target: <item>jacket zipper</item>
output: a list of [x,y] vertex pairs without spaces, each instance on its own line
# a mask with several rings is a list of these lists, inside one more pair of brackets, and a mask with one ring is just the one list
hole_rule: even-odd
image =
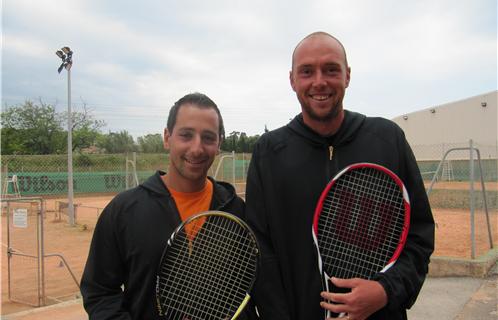
[[328,183],[331,178],[331,163],[333,159],[334,153],[334,147],[331,145],[326,145],[326,147],[328,150],[328,158],[325,165],[325,173],[326,183]]

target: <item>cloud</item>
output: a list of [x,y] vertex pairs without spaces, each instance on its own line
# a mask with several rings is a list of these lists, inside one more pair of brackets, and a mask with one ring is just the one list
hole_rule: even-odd
[[353,0],[348,2],[323,0],[274,2],[258,0],[242,3],[220,0],[206,2],[196,1],[114,1],[80,0],[62,2],[53,0],[36,1],[18,0],[4,3],[3,58],[3,103],[22,102],[25,98],[57,101],[64,106],[66,97],[65,74],[59,75],[55,71],[60,62],[53,52],[62,46],[70,46],[75,53],[74,58],[72,89],[76,106],[81,105],[83,100],[106,120],[110,129],[149,133],[161,132],[169,106],[188,92],[199,91],[208,94],[220,105],[228,130],[244,131],[250,134],[261,133],[266,123],[270,129],[283,125],[301,109],[288,83],[291,53],[298,41],[311,32],[323,29],[339,37],[346,47],[353,72],[352,81],[345,100],[348,108],[371,115],[390,117],[424,108],[431,104],[448,102],[496,89],[496,4],[486,0],[458,3],[446,0],[436,2],[425,0],[414,2]]
[[9,54],[16,55],[18,59],[24,58],[37,59],[42,56],[55,53],[56,52],[45,43],[36,38],[31,37],[27,35],[21,35],[5,34],[3,37],[4,54]]

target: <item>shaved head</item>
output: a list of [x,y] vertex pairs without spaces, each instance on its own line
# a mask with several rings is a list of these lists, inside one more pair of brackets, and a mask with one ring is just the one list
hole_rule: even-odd
[[319,32],[314,32],[308,35],[299,42],[296,46],[293,52],[292,57],[292,69],[294,69],[294,63],[296,51],[300,48],[299,47],[309,39],[315,37],[328,37],[330,38],[339,44],[342,49],[344,56],[344,58],[345,66],[348,67],[348,63],[345,49],[343,45],[337,38],[333,36],[328,33],[321,31],[317,31]]

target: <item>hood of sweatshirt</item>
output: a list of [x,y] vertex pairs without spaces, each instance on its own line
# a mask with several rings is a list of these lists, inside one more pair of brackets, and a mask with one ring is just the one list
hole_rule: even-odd
[[354,138],[358,131],[358,130],[363,124],[366,118],[365,115],[347,110],[344,110],[344,119],[338,131],[334,135],[326,137],[320,135],[314,131],[304,123],[302,113],[299,114],[286,126],[291,130],[297,134],[307,139],[317,145],[330,145],[337,147],[349,142]]
[[[236,192],[234,187],[230,184],[225,182],[219,181],[214,180],[211,176],[207,178],[213,183],[213,200],[217,204],[216,209],[221,209],[232,200],[236,197]],[[169,191],[163,182],[161,176],[167,174],[163,171],[158,170],[154,175],[150,177],[139,186],[147,190],[160,196],[172,197]]]

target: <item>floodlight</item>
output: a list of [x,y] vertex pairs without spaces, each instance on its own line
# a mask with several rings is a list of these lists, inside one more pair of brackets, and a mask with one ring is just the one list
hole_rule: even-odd
[[69,47],[65,46],[67,47],[63,47],[62,50],[65,54],[67,54],[71,52],[72,55],[72,53]]
[[56,55],[60,58],[64,60],[65,58],[65,57],[64,53],[60,50],[58,50],[57,52],[56,50]]

